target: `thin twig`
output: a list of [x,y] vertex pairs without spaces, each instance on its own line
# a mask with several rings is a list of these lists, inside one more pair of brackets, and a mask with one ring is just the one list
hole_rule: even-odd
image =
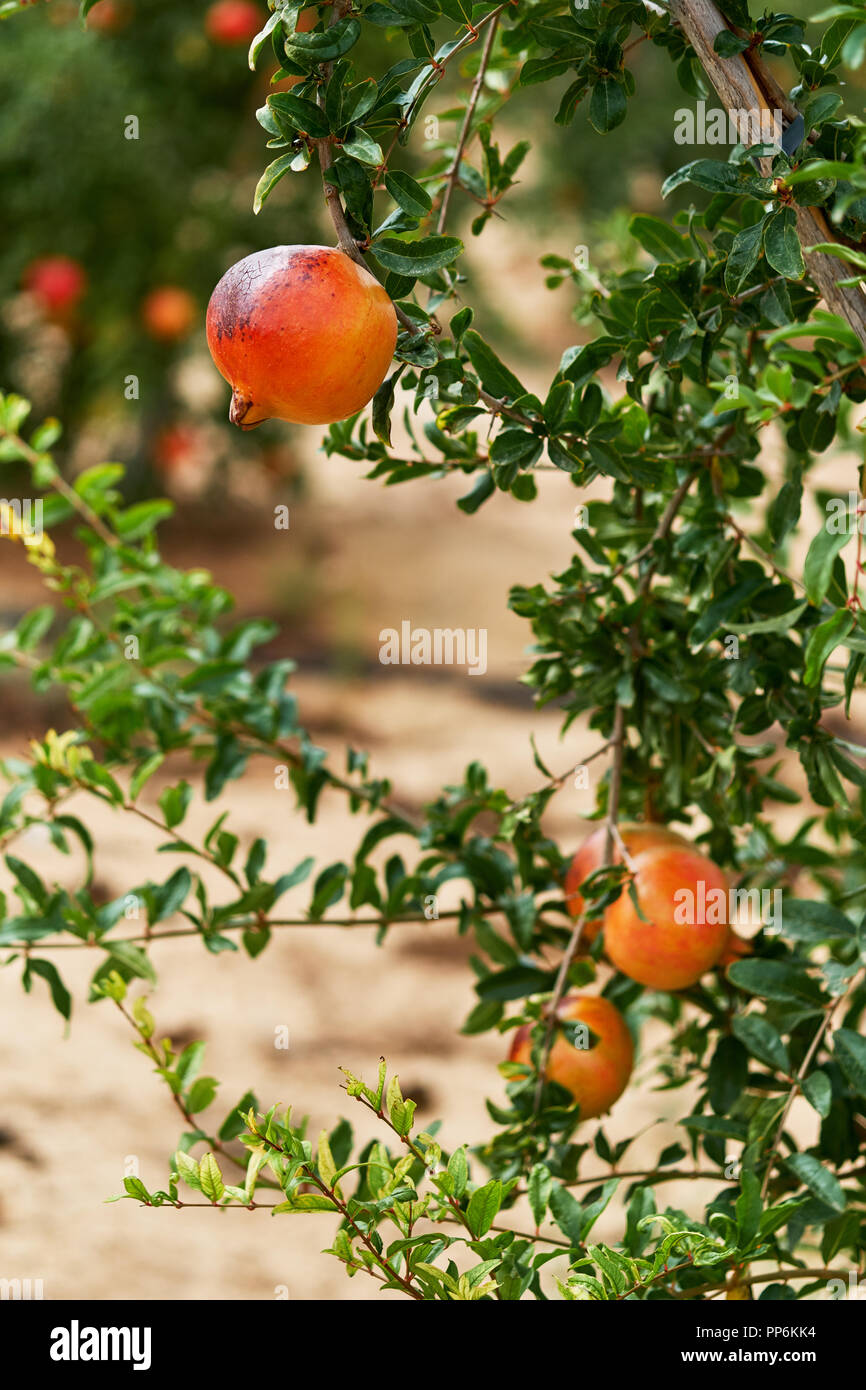
[[447,173],[436,226],[437,234],[442,234],[445,229],[450,203],[458,178],[463,155],[470,136],[472,123],[483,88],[488,67],[494,46],[499,17],[504,5],[487,17],[488,27],[476,77],[471,92],[460,131],[452,162]]

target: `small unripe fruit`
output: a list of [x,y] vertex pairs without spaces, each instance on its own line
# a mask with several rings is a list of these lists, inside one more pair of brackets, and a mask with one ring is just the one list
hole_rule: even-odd
[[197,307],[195,301],[187,291],[177,286],[167,285],[153,290],[145,299],[142,305],[142,319],[148,334],[159,341],[170,342],[186,336],[194,325],[197,315]]
[[[579,891],[579,885],[602,866],[607,838],[607,827],[603,824],[585,840],[572,859],[564,882],[567,910],[574,919],[579,918],[583,910],[584,900]],[[645,850],[669,844],[683,845],[687,843],[682,837],[662,824],[648,823],[626,823],[617,828],[629,855],[633,857]],[[590,945],[601,929],[602,919],[596,919],[585,922],[581,937],[582,944]],[[614,841],[612,857],[614,865],[623,862],[618,842]]]
[[265,16],[259,7],[248,0],[219,0],[208,9],[205,18],[205,29],[208,36],[212,41],[224,46],[244,45],[249,43],[264,25]]
[[[634,1065],[634,1048],[628,1027],[620,1011],[605,997],[570,994],[561,1001],[556,1016],[563,1020],[575,1020],[585,1024],[598,1041],[587,1049],[574,1047],[561,1032],[554,1040],[545,1074],[547,1080],[556,1082],[570,1092],[580,1106],[581,1119],[593,1118],[609,1110],[625,1089]],[[531,1065],[531,1029],[527,1024],[516,1031],[509,1054],[509,1061]]]
[[669,845],[644,851],[635,858],[632,888],[636,894],[642,916],[637,912],[627,887],[605,912],[605,947],[608,957],[617,968],[632,979],[653,989],[676,990],[691,986],[720,959],[728,939],[728,885],[724,874],[714,863],[692,848]]
[[396,345],[397,321],[394,307],[384,288],[368,271],[339,249],[317,246],[295,245],[270,248],[246,257],[228,270],[214,289],[207,312],[207,339],[216,367],[233,388],[229,420],[247,430],[273,416],[294,423],[318,425],[336,422],[359,411],[370,401],[386,375]]
[[82,266],[70,257],[60,255],[43,258],[32,263],[24,274],[24,286],[39,302],[44,312],[50,315],[61,315],[70,310],[76,305],[85,291],[87,280]]

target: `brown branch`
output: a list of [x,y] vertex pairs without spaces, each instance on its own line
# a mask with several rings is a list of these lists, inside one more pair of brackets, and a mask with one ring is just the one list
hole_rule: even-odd
[[[823,1268],[779,1270],[772,1272],[737,1278],[737,1285],[744,1285],[748,1286],[772,1282],[786,1282],[790,1280],[841,1277],[847,1277],[850,1271],[845,1269],[821,1267]],[[682,1291],[679,1297],[694,1298],[712,1292],[722,1292],[726,1285],[707,1283],[696,1288]],[[695,1268],[690,1263],[689,1268]]]
[[436,226],[437,234],[442,234],[445,228],[451,199],[459,176],[459,171],[465,149],[470,136],[472,123],[482,91],[495,40],[499,16],[505,7],[503,4],[483,21],[489,25],[477,73],[461,127],[453,159],[447,174]]
[[[255,916],[242,921],[223,923],[219,925],[219,933],[260,929],[298,928],[376,929],[386,929],[396,925],[421,924],[437,921],[458,920],[463,914],[462,908],[441,912],[437,918],[428,918],[415,915],[400,915],[392,917],[346,918],[304,918],[272,919]],[[38,939],[39,950],[74,950],[102,948],[110,953],[113,945],[146,943],[150,945],[169,939],[207,935],[195,926],[119,937],[93,938],[69,942]],[[499,905],[488,908],[474,907],[470,910],[475,916],[486,917],[502,915],[503,910]],[[17,950],[31,949],[37,943],[32,941],[3,942],[4,949]]]
[[[756,50],[723,59],[713,48],[716,36],[729,28],[712,0],[670,0],[672,18],[679,24],[695,51],[709,80],[727,111],[747,111],[760,120],[761,113],[780,109],[789,120],[797,114],[796,108],[786,99]],[[862,342],[866,343],[866,300],[860,288],[840,286],[837,282],[839,270],[834,258],[821,252],[809,256],[808,272],[829,308],[849,324]],[[839,239],[820,209],[796,207],[798,236],[804,249]],[[769,173],[769,161],[761,160],[763,172]]]
[[[349,226],[338,188],[325,177],[333,165],[332,135],[312,141],[318,155],[326,204],[337,235],[340,249],[358,264],[365,265],[364,259]],[[347,15],[352,7],[352,0],[336,0],[332,7],[328,28],[332,27]],[[324,108],[324,88],[333,71],[333,63],[327,62],[322,67],[324,79],[318,92],[318,105]]]

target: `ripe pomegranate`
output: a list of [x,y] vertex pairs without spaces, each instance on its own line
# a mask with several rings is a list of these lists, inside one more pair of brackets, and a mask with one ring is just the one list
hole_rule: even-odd
[[194,325],[197,315],[197,306],[191,295],[184,289],[171,285],[157,287],[145,299],[142,305],[142,318],[146,329],[153,338],[166,342],[173,341],[185,336]]
[[70,311],[78,302],[86,289],[87,277],[80,263],[65,255],[57,255],[43,258],[33,262],[25,272],[23,285],[37,299],[46,314],[59,317]]
[[225,46],[248,45],[261,28],[266,17],[259,6],[247,0],[218,0],[208,10],[205,17],[205,30],[208,36],[213,42]]
[[[584,900],[579,891],[579,885],[602,866],[608,830],[603,824],[585,840],[572,859],[564,883],[567,910],[574,919],[579,918],[583,910]],[[617,828],[629,855],[633,857],[645,850],[668,844],[687,844],[682,837],[662,824],[648,823],[624,823]],[[583,945],[590,945],[602,928],[602,918],[597,918],[584,924],[581,940]],[[623,860],[618,845],[615,841],[612,856],[615,865]]]
[[371,399],[384,378],[396,344],[397,322],[394,306],[380,282],[341,250],[319,246],[296,245],[272,247],[247,257],[230,268],[215,287],[207,312],[207,340],[216,366],[233,388],[229,419],[246,430],[272,417],[303,424],[329,424],[356,413]]
[[[606,1112],[624,1091],[632,1071],[634,1059],[633,1043],[627,1024],[618,1009],[604,997],[569,994],[561,1002],[556,1016],[563,1020],[577,1020],[585,1024],[599,1041],[588,1049],[577,1048],[560,1032],[553,1042],[545,1076],[568,1089],[580,1105],[581,1119],[588,1119]],[[526,1025],[517,1030],[512,1041],[508,1060],[529,1065],[531,1060],[531,1027]]]
[[633,886],[642,914],[637,914],[630,892],[624,890],[605,912],[605,951],[615,966],[633,980],[657,990],[676,990],[689,987],[720,960],[728,941],[728,885],[724,873],[711,861],[691,847],[673,844],[646,850],[635,857]]

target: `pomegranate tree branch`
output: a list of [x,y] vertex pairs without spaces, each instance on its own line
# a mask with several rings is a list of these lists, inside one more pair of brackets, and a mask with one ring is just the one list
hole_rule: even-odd
[[[165,1062],[152,1042],[150,1035],[137,1021],[120,1000],[115,999],[117,1008],[140,1039],[139,1048],[155,1065],[158,1072],[164,1074]],[[237,1157],[228,1150],[217,1137],[206,1136],[210,1148],[243,1173],[247,1172],[247,1161]],[[201,1127],[198,1121],[185,1103],[181,1095],[170,1088],[172,1100],[191,1131],[200,1131]],[[263,1178],[259,1180],[260,1186],[280,1190],[279,1185]]]
[[[558,1008],[566,992],[568,981],[568,974],[580,943],[587,919],[587,908],[583,909],[576,922],[558,970],[548,1015],[534,1098],[534,1111],[537,1115],[540,1108],[545,1077],[557,1023]],[[613,729],[610,742],[613,752],[608,809],[606,822],[607,830],[602,867],[607,867],[611,863],[620,796],[624,750],[624,708],[618,704],[615,711]]]
[[[340,249],[357,263],[363,265],[364,261],[356,240],[348,224],[338,187],[326,177],[333,164],[332,136],[311,141],[316,149],[321,171],[326,204],[336,232]],[[352,7],[352,0],[334,0],[328,27],[332,27],[347,15]],[[327,62],[322,66],[323,78],[318,95],[318,105],[324,108],[324,89],[333,71],[333,62]]]
[[[618,834],[617,825],[625,748],[625,717],[623,705],[616,704],[613,725],[609,745],[613,751],[609,788],[604,852],[600,869],[612,866],[614,849],[617,845],[627,864],[627,854]],[[584,910],[577,920],[559,967],[550,1004],[534,1100],[534,1108],[536,1115],[540,1107],[545,1075],[555,1032],[558,1008],[566,992],[569,971],[579,946],[586,923],[588,911]],[[692,471],[675,490],[660,519],[650,542],[651,546],[667,537],[697,475]],[[660,560],[657,556],[648,566],[641,579],[637,594],[643,599],[647,594]]]
[[469,139],[473,120],[482,91],[495,40],[499,17],[505,6],[503,5],[489,15],[484,22],[488,27],[477,74],[472,89],[460,131],[454,155],[446,177],[436,228],[438,234],[442,234],[445,228],[451,199],[459,176],[460,167],[465,149]]
[[[728,112],[739,111],[754,113],[759,121],[762,113],[779,109],[789,121],[797,114],[796,107],[787,99],[755,50],[725,58],[716,53],[714,45],[717,34],[730,28],[712,0],[671,0],[670,11],[694,49],[709,80]],[[834,258],[821,252],[809,255],[808,271],[829,309],[848,323],[862,342],[866,343],[866,300],[861,287],[843,287],[838,284],[839,270]],[[821,209],[796,207],[797,233],[804,249],[839,240]],[[769,161],[761,160],[762,168],[769,173]]]
[[[321,1194],[325,1196],[332,1202],[356,1237],[365,1246],[375,1263],[384,1273],[388,1282],[401,1286],[405,1293],[415,1300],[423,1301],[423,1294],[413,1286],[409,1277],[403,1277],[380,1251],[368,1232],[366,1223],[359,1226],[353,1218],[347,1205],[339,1195],[336,1189],[336,1183],[332,1186],[323,1181],[313,1167],[303,1163],[302,1168],[306,1180],[318,1188]],[[252,1127],[250,1132],[264,1144],[289,1158],[293,1157],[286,1148]]]

